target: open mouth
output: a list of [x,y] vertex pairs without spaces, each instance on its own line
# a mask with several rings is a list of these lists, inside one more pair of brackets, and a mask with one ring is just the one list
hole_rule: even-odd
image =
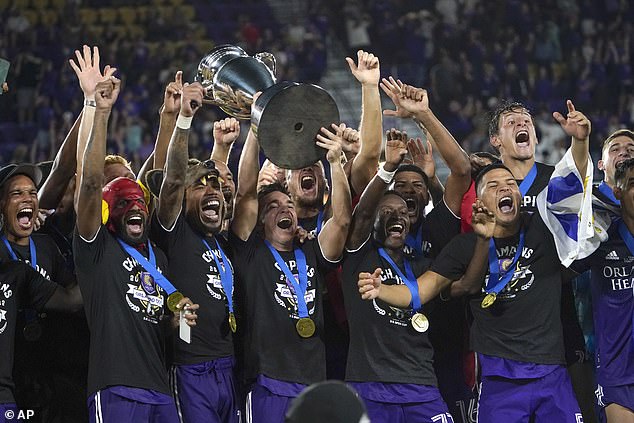
[[133,215],[126,220],[126,224],[128,228],[130,234],[135,235],[141,235],[143,232],[143,218],[139,215]]
[[291,218],[287,217],[283,217],[277,222],[277,226],[282,229],[287,229],[291,227],[292,223],[292,222]]
[[407,198],[405,201],[409,212],[411,213],[416,211],[418,207],[417,201],[415,199],[411,198]]
[[305,175],[306,176],[302,176],[300,183],[301,188],[304,190],[310,190],[315,186],[316,182],[314,177],[313,176]]
[[393,236],[400,236],[404,233],[405,227],[405,225],[399,220],[391,220],[393,221],[388,221],[387,227],[386,227],[388,235]]
[[202,209],[202,213],[205,218],[209,220],[214,222],[219,221],[220,217],[219,214],[221,205],[219,200],[213,199],[208,201],[203,205]]
[[500,199],[498,203],[498,207],[501,212],[507,214],[505,213],[510,213],[514,210],[513,202],[512,198],[509,196],[505,196]]
[[34,213],[32,208],[23,208],[18,211],[17,215],[17,219],[19,226],[23,229],[29,229],[32,225],[32,221],[33,215]]
[[529,135],[528,131],[524,130],[523,130],[516,132],[515,141],[516,143],[521,146],[527,146],[529,141]]

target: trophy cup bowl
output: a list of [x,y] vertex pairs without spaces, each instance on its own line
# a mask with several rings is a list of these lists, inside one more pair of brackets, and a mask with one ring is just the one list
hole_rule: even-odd
[[[334,99],[322,88],[315,85],[292,82],[277,82],[275,76],[275,59],[272,54],[264,52],[251,56],[238,46],[222,45],[215,48],[201,60],[196,78],[207,91],[203,103],[217,105],[226,113],[239,119],[251,119],[251,125],[267,158],[279,167],[287,169],[300,169],[311,165],[325,156],[325,150],[315,145],[315,139],[321,127],[329,127],[331,123],[339,123],[339,112]],[[254,93],[263,92],[256,102],[252,115],[251,108]]]

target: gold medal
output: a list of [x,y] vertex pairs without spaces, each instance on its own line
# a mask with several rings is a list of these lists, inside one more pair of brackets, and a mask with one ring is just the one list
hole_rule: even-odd
[[314,335],[315,331],[315,323],[309,318],[300,318],[296,324],[296,329],[299,335],[304,338],[308,338]]
[[429,326],[429,322],[427,318],[424,314],[420,313],[416,313],[412,316],[411,320],[411,324],[416,331],[422,333],[426,332],[428,330]]
[[230,312],[229,313],[228,320],[229,326],[232,332],[235,333],[237,329],[237,324],[236,319],[234,313]]
[[173,312],[177,312],[178,310],[177,306],[180,301],[184,298],[183,294],[177,291],[176,291],[169,295],[167,299],[167,303],[169,310]]
[[484,298],[481,304],[482,309],[483,308],[487,308],[491,306],[496,300],[496,294],[494,293],[488,293]]

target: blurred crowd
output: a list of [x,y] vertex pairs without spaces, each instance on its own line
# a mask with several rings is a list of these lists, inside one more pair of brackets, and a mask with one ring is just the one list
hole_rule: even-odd
[[[152,149],[163,90],[177,68],[183,68],[185,79],[192,81],[198,62],[215,44],[238,43],[251,54],[266,50],[277,56],[279,79],[318,83],[328,68],[326,42],[329,37],[342,43],[350,54],[361,48],[379,55],[384,76],[395,75],[409,84],[429,88],[434,110],[467,151],[490,150],[486,133],[486,113],[502,99],[521,100],[532,109],[540,136],[537,159],[554,164],[562,155],[567,141],[550,112],[564,109],[562,98],[572,98],[580,109],[587,111],[593,124],[592,156],[599,158],[599,141],[618,128],[634,126],[634,93],[632,89],[632,45],[634,5],[626,0],[539,1],[425,0],[322,0],[308,3],[306,13],[278,23],[266,2],[252,2],[160,0],[128,1],[3,0],[0,56],[12,62],[8,80],[10,91],[0,98],[0,162],[38,161],[51,159],[81,107],[79,93],[67,61],[80,40],[100,45],[103,56],[123,70],[119,74],[127,88],[113,116],[112,151],[132,158],[136,169]],[[211,122],[219,117],[217,109],[206,109],[191,143],[194,152],[208,152],[212,144]]]

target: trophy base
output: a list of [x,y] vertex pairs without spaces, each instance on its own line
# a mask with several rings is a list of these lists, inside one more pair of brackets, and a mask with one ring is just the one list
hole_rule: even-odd
[[325,157],[326,151],[315,144],[316,136],[322,127],[330,128],[331,123],[339,124],[339,111],[333,98],[323,88],[310,84],[302,84],[290,82],[281,82],[266,89],[257,100],[251,117],[252,127],[267,158],[278,167],[286,169],[299,169],[310,166]]

